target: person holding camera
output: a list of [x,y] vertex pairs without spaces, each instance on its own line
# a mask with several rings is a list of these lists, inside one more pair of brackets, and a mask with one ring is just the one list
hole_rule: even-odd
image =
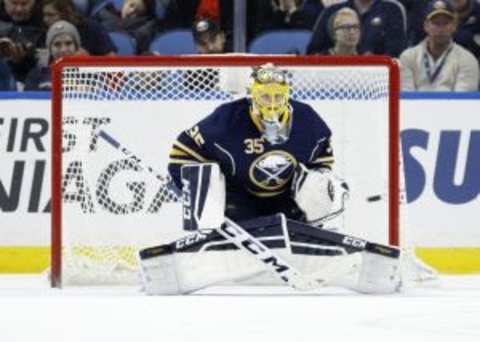
[[42,18],[40,4],[40,0],[2,0],[0,3],[0,56],[6,59],[17,81],[24,81],[27,74],[35,65],[36,61],[36,51],[39,39],[42,33]]

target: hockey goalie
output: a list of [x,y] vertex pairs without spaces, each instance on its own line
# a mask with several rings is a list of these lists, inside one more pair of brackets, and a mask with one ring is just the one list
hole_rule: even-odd
[[[271,63],[253,69],[249,96],[220,106],[211,114],[194,126],[181,133],[173,145],[170,155],[169,172],[175,184],[182,192],[184,230],[188,235],[171,243],[144,249],[139,252],[140,273],[146,294],[175,294],[190,293],[205,287],[221,283],[242,282],[276,284],[283,283],[299,290],[311,290],[330,285],[341,286],[363,293],[394,293],[401,289],[406,279],[405,256],[399,248],[374,243],[323,228],[323,224],[344,211],[349,190],[347,184],[333,173],[334,154],[330,141],[332,132],[316,111],[307,104],[290,99],[287,74]],[[410,256],[408,264],[424,269],[426,277],[434,277],[434,272]]]

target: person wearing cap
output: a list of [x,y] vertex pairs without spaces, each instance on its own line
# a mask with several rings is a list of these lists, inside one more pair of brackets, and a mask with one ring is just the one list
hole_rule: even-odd
[[[49,64],[50,64],[61,58],[66,56],[86,53],[82,49],[80,36],[78,31],[74,25],[64,20],[61,20],[54,23],[48,30],[46,38],[46,46],[48,50]],[[25,90],[51,90],[51,76],[49,65],[42,65],[38,64],[28,75],[25,82]]]
[[427,37],[417,45],[406,50],[400,55],[401,73],[401,88],[405,91],[477,91],[479,83],[479,65],[473,54],[452,40],[457,26],[457,18],[450,3],[443,0],[433,0],[427,5],[424,23],[424,29]]
[[358,45],[360,41],[361,33],[360,19],[356,11],[348,7],[342,8],[332,16],[330,26],[330,34],[335,44],[332,48],[328,49],[324,54],[331,55],[358,55]]
[[342,8],[347,7],[351,8],[357,12],[360,18],[361,26],[361,38],[358,50],[360,54],[365,54],[388,55],[394,57],[398,57],[401,52],[406,48],[406,14],[403,5],[396,1],[382,0],[348,0],[337,4],[332,5],[323,9],[314,27],[311,39],[307,47],[307,54],[317,54],[326,51],[334,46],[334,42],[329,32],[331,19],[334,14]]
[[[216,22],[209,18],[199,18],[193,23],[192,32],[196,48],[198,54],[221,54],[227,52],[226,37],[224,31],[220,28]],[[219,73],[217,69],[205,69],[201,70],[187,70],[185,74],[185,87],[193,91],[202,90],[210,90],[218,87]],[[203,80],[200,82],[197,80]]]
[[[472,52],[479,61],[480,59],[480,1],[472,0],[447,0],[451,5],[453,10],[457,17],[457,30],[453,36],[453,40],[460,45]],[[412,12],[409,18],[410,45],[416,45],[424,39],[426,34],[423,28],[424,11],[430,1],[422,0],[414,0],[415,8]]]
[[199,54],[217,54],[227,52],[225,51],[226,43],[225,34],[220,28],[217,23],[212,20],[208,18],[200,18],[194,23],[193,28],[193,35],[196,47]]

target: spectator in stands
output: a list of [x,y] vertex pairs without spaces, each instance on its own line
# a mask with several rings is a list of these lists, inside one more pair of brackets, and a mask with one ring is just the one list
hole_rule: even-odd
[[480,59],[480,2],[472,0],[449,0],[457,16],[458,24],[457,30],[454,36],[454,41],[467,49],[473,53],[477,59]]
[[0,58],[0,91],[3,91],[16,90],[16,83],[12,73],[11,72],[10,68],[6,61],[5,62],[4,58]]
[[320,0],[252,0],[247,4],[253,9],[248,13],[253,17],[249,22],[252,38],[262,32],[270,30],[287,29],[305,29],[309,30],[313,29],[315,22],[323,7]]
[[227,25],[232,29],[233,21],[233,0],[167,0],[168,4],[165,15],[165,23],[166,29],[185,28],[191,28],[194,22],[200,18],[208,18],[213,21],[220,23],[222,28]]
[[169,2],[164,20],[162,22],[162,28],[165,29],[186,28],[190,29],[195,22],[203,18],[208,18],[217,24],[225,34],[226,44],[226,49],[231,50],[232,43],[234,16],[234,11],[233,0],[168,0]]
[[2,57],[6,58],[15,78],[19,81],[23,81],[29,70],[35,66],[36,60],[36,51],[42,31],[42,24],[40,2],[37,0],[4,0],[0,2],[0,50]]
[[[220,54],[226,52],[226,45],[225,34],[216,22],[208,18],[200,18],[193,24],[192,31],[196,47],[199,54]],[[219,72],[215,69],[210,69],[197,70],[186,70],[184,76],[184,86],[194,93],[198,92],[215,90],[219,88]]]
[[323,53],[329,55],[358,55],[358,45],[360,41],[361,28],[360,25],[360,20],[356,11],[348,7],[344,7],[339,10],[332,16],[330,24],[330,29],[329,31],[332,39],[335,45]]
[[[473,53],[477,59],[480,59],[480,2],[473,0],[449,0],[455,13],[456,13],[458,22],[456,31],[453,37],[453,40]],[[411,23],[409,24],[412,36],[412,43],[416,45],[425,38],[425,31],[423,30],[423,18],[426,6],[425,4],[423,7],[423,11],[417,11],[416,18],[412,17]],[[426,2],[422,0],[421,3]]]
[[100,23],[90,18],[85,18],[76,11],[76,9],[71,0],[43,0],[43,20],[48,30],[51,25],[59,20],[64,20],[73,24],[77,29],[81,38],[83,48],[91,55],[114,55],[116,51],[115,47],[108,34],[108,33]]
[[428,4],[424,24],[426,38],[419,44],[404,51],[400,56],[401,70],[401,84],[402,90],[439,91],[478,91],[479,77],[479,65],[472,53],[454,42],[452,38],[457,24],[455,13],[450,3],[444,0],[433,0]]
[[424,33],[423,29],[424,17],[425,8],[429,1],[430,0],[398,0],[404,7],[406,11],[407,21],[407,46],[411,46],[415,45],[424,38]]
[[361,39],[359,47],[359,53],[364,54],[384,54],[396,57],[403,51],[406,46],[406,22],[405,11],[402,5],[396,1],[378,0],[349,0],[325,8],[318,18],[314,28],[312,38],[307,48],[307,53],[311,54],[326,51],[334,45],[329,33],[329,25],[332,15],[340,9],[344,7],[349,7],[357,11],[359,15],[361,23]]
[[166,29],[186,28],[190,28],[195,20],[197,8],[199,5],[200,0],[169,0],[169,3],[166,9],[165,17],[165,21]]
[[197,48],[198,53],[203,54],[218,54],[226,52],[225,47],[226,40],[225,39],[225,34],[215,22],[207,18],[201,19],[195,22],[193,28],[193,33],[195,44]]
[[49,55],[49,60],[48,65],[37,65],[28,75],[25,82],[25,90],[50,90],[52,86],[51,79],[50,64],[61,58],[69,55],[82,54],[84,53],[81,47],[81,40],[80,35],[76,27],[72,24],[66,21],[60,20],[51,25],[46,36],[46,45]]
[[118,31],[128,33],[136,40],[138,53],[143,53],[147,50],[152,39],[157,29],[157,21],[154,14],[155,12],[155,5],[154,0],[125,0],[120,11],[117,10],[113,4],[109,4],[98,12],[94,17],[109,31]]

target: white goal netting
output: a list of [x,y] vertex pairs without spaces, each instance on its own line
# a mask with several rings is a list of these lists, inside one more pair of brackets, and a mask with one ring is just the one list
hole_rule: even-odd
[[[169,150],[176,136],[210,113],[220,104],[245,95],[250,69],[248,57],[231,59],[218,57],[204,66],[196,60],[169,64],[167,58],[159,59],[158,65],[127,64],[97,65],[95,61],[78,63],[71,62],[60,68],[61,82],[61,106],[56,107],[54,119],[61,123],[62,175],[56,175],[61,191],[59,208],[53,207],[53,215],[60,215],[53,228],[62,239],[53,243],[52,250],[54,255],[53,276],[64,284],[128,284],[137,282],[135,253],[138,248],[162,243],[182,235],[179,198],[176,189],[171,186],[167,172]],[[392,120],[396,114],[391,112],[392,92],[390,63],[303,64],[299,59],[296,65],[286,65],[292,98],[309,103],[324,119],[333,131],[333,143],[336,157],[335,172],[347,180],[351,188],[351,195],[346,214],[332,223],[347,232],[386,243],[397,227],[392,227],[392,210],[387,201],[391,186],[389,171],[392,156],[390,139]],[[148,171],[139,166],[138,159],[149,165]],[[384,200],[372,202],[366,200],[375,196]],[[251,61],[251,65],[261,64],[258,59]]]

